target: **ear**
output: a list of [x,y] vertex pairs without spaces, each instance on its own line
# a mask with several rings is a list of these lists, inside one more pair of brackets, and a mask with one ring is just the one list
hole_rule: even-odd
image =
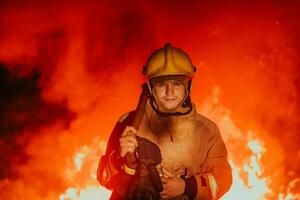
[[193,72],[195,73],[197,70],[196,66],[193,66]]
[[182,102],[182,107],[185,108],[191,105],[191,101],[190,96],[189,94],[183,103]]

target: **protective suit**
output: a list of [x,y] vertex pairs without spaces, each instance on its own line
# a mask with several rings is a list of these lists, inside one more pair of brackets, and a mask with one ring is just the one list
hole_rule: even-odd
[[[218,128],[216,124],[196,111],[195,105],[191,103],[189,95],[191,82],[190,80],[188,88],[187,97],[175,113],[169,113],[166,116],[160,109],[154,94],[147,102],[146,105],[145,113],[138,131],[138,136],[148,139],[158,145],[161,151],[162,156],[162,160],[161,164],[157,166],[158,171],[161,176],[167,176],[166,171],[173,176],[177,176],[183,178],[186,182],[185,194],[172,199],[193,199],[202,200],[219,199],[224,193],[228,191],[232,183],[232,178],[231,169],[227,159],[227,151]],[[174,48],[168,44],[163,48],[158,50],[153,53],[144,68],[144,75],[151,79],[173,75],[181,75],[190,79],[195,71],[195,67],[191,64],[190,57],[180,49]],[[124,160],[119,155],[119,141],[120,135],[124,129],[130,122],[135,110],[121,116],[116,125],[109,139],[105,155],[101,158],[98,169],[97,174],[98,181],[104,186],[109,189],[113,189],[118,183],[118,175],[122,168]],[[149,81],[149,89],[152,90],[153,84]]]
[[[177,176],[187,175],[185,176],[195,176],[197,183],[197,193],[195,199],[204,200],[220,198],[230,187],[232,182],[231,169],[227,160],[227,151],[217,126],[210,120],[196,112],[195,104],[193,109],[189,114],[181,116],[163,117],[157,114],[152,108],[148,101],[146,109],[146,114],[143,119],[140,129],[138,130],[139,136],[144,137],[156,143],[161,149],[163,161],[158,168],[161,175],[164,175],[163,168]],[[112,162],[112,154],[118,152],[118,141],[117,130],[126,126],[126,122],[130,117],[131,113],[127,113],[120,118],[110,138],[106,154],[100,162],[98,173],[98,179],[101,184],[107,188],[112,189],[114,184],[114,177],[121,168],[121,164],[116,160]],[[176,199],[185,199],[185,197],[179,198]]]

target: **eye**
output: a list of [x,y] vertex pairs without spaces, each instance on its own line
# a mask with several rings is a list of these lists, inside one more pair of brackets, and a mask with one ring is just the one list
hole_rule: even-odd
[[161,88],[162,87],[166,84],[162,83],[157,83],[156,86]]
[[182,84],[182,82],[178,81],[177,81],[173,84],[176,86],[181,86]]

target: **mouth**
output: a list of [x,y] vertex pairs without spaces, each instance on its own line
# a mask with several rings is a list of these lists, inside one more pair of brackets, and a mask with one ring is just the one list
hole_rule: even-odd
[[172,98],[174,99],[166,99],[164,100],[168,102],[176,100],[176,98]]

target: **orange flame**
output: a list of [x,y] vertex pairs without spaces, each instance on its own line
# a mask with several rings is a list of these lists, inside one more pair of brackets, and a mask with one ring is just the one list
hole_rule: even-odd
[[[193,82],[192,96],[199,112],[215,121],[219,126],[228,149],[230,162],[234,173],[234,184],[224,199],[271,199],[290,200],[299,199],[300,186],[298,161],[300,157],[299,144],[299,58],[299,1],[270,1],[254,2],[238,1],[233,3],[192,1],[133,1],[130,5],[121,1],[92,1],[71,4],[67,1],[55,1],[50,3],[42,1],[21,2],[5,1],[0,3],[0,153],[2,160],[0,167],[0,199],[13,200],[26,199],[91,199],[98,196],[103,199],[108,198],[110,192],[102,188],[96,180],[96,170],[100,156],[104,151],[108,134],[119,115],[135,107],[142,79],[141,68],[152,51],[168,42],[188,52],[198,70]],[[62,114],[61,109],[72,117]]]
[[[233,184],[230,190],[221,200],[243,199],[247,200],[260,199],[268,199],[268,195],[273,192],[269,185],[270,181],[271,181],[269,176],[264,174],[264,166],[268,165],[262,161],[263,154],[267,151],[264,146],[263,142],[259,138],[259,134],[253,131],[248,131],[247,135],[247,139],[243,141],[247,142],[244,144],[251,153],[249,157],[245,158],[246,164],[242,165],[236,164],[234,162],[237,152],[229,150],[229,158],[233,159],[229,161],[233,171]],[[231,133],[232,135],[223,135],[229,142],[231,137],[236,140],[240,141],[241,134],[241,130],[238,130],[232,119],[226,113],[230,112],[229,110],[221,105],[219,99],[219,94],[220,90],[219,87],[215,87],[213,94],[208,100],[204,102],[202,109],[203,112],[208,112],[207,115],[211,116],[218,121],[223,121],[223,125],[221,126],[221,132],[226,132],[230,131],[234,128],[237,133]],[[85,185],[81,188],[75,188],[71,187],[66,190],[64,194],[60,195],[60,200],[84,200],[88,199],[90,200],[99,198],[104,199],[109,199],[111,192],[98,185],[100,184],[96,183],[93,185]],[[79,162],[81,167],[83,158],[84,161],[88,157],[95,157],[95,154],[88,153],[88,149],[95,149],[95,146],[83,146],[80,151],[75,154],[74,159],[75,168]],[[288,191],[286,194],[279,194],[278,199],[291,200],[298,198],[300,193],[294,194]],[[98,147],[101,152],[105,152],[105,144],[102,140],[94,143],[95,144],[100,143]],[[95,179],[95,173],[97,172],[91,170],[91,177],[85,177],[80,181],[92,179]],[[290,187],[293,187],[294,183],[300,180],[299,178],[290,183]],[[223,113],[220,115],[216,115],[216,109],[218,113]],[[227,145],[235,145],[235,143],[230,143]],[[97,157],[93,162],[97,163]],[[242,174],[246,174],[246,176],[241,176]]]

